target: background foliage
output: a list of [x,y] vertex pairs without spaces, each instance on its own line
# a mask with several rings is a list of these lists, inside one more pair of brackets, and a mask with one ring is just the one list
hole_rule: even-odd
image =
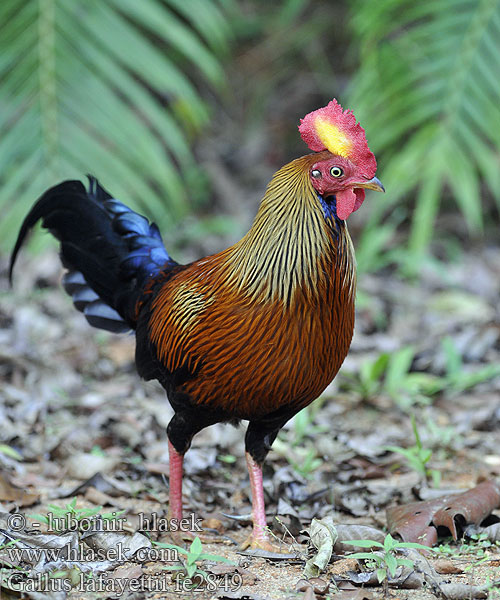
[[[500,208],[500,2],[496,0],[393,0],[341,2],[286,0],[279,2],[220,0],[76,0],[5,0],[0,7],[0,234],[4,250],[9,247],[23,215],[40,192],[62,178],[78,177],[92,171],[117,195],[157,221],[167,235],[188,221],[189,214],[228,214],[238,221],[237,235],[247,226],[258,198],[273,169],[305,150],[295,130],[299,117],[335,96],[352,109],[364,126],[380,166],[379,174],[389,193],[362,208],[366,223],[357,247],[360,268],[371,271],[394,261],[412,269],[435,236],[435,226],[447,228],[443,214],[458,214],[469,235],[478,236]],[[211,232],[203,219],[200,226],[187,228],[187,244]],[[396,232],[411,230],[402,243]],[[238,212],[238,204],[252,208]]]
[[500,209],[500,77],[500,2],[496,0],[445,0],[414,2],[407,0],[383,0],[375,3],[364,0],[356,0],[350,22],[359,56],[359,67],[352,78],[349,97],[360,120],[370,132],[370,140],[384,164],[383,181],[390,191],[385,202],[372,214],[371,229],[398,203],[411,215],[410,258],[418,259],[433,237],[433,228],[443,201],[461,214],[470,233],[479,234],[492,208],[488,200],[493,198]]
[[118,195],[126,198],[166,227],[181,219],[194,206],[188,199],[197,193],[189,180],[192,138],[208,123],[208,109],[202,95],[224,84],[224,73],[220,58],[227,54],[230,26],[221,9],[222,3],[202,0],[80,0],[68,2],[64,0],[6,0],[0,4],[0,160],[1,186],[0,205],[3,216],[0,228],[0,237],[9,244],[13,233],[32,201],[46,188],[62,178],[81,178],[87,171],[95,174]]

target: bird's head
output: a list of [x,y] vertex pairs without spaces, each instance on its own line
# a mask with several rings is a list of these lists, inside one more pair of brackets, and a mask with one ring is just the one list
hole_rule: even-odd
[[365,188],[377,191],[385,191],[383,185],[375,176],[377,166],[375,157],[368,147],[364,129],[358,124],[352,112],[343,110],[339,103],[334,99],[327,106],[311,112],[302,119],[299,128],[302,137],[311,150],[318,153],[316,161],[311,164],[309,171],[310,180],[318,195],[325,199],[335,196],[337,217],[344,220],[361,206],[365,197]]

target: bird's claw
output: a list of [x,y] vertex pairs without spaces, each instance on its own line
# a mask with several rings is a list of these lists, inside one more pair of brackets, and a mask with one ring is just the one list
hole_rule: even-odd
[[258,532],[253,531],[240,546],[240,550],[244,551],[248,549],[253,550],[263,550],[267,552],[279,554],[286,552],[286,548],[282,545],[272,541],[266,533],[260,531]]

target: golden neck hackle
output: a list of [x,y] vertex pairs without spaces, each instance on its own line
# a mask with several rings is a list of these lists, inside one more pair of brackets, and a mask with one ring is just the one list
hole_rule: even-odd
[[298,290],[306,290],[313,295],[316,290],[320,296],[331,283],[332,271],[335,267],[341,271],[341,284],[355,290],[355,264],[351,241],[344,222],[338,221],[334,223],[326,220],[309,176],[310,166],[318,160],[318,154],[304,156],[287,164],[276,173],[269,184],[251,229],[240,241],[220,255],[222,271],[227,269],[228,282],[239,292],[249,296],[254,301],[282,301],[285,306],[290,306]]

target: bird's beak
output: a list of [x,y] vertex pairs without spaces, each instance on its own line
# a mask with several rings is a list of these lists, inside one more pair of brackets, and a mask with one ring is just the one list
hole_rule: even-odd
[[381,192],[385,192],[385,188],[381,182],[376,176],[371,179],[366,181],[361,182],[357,182],[351,187],[363,188]]

